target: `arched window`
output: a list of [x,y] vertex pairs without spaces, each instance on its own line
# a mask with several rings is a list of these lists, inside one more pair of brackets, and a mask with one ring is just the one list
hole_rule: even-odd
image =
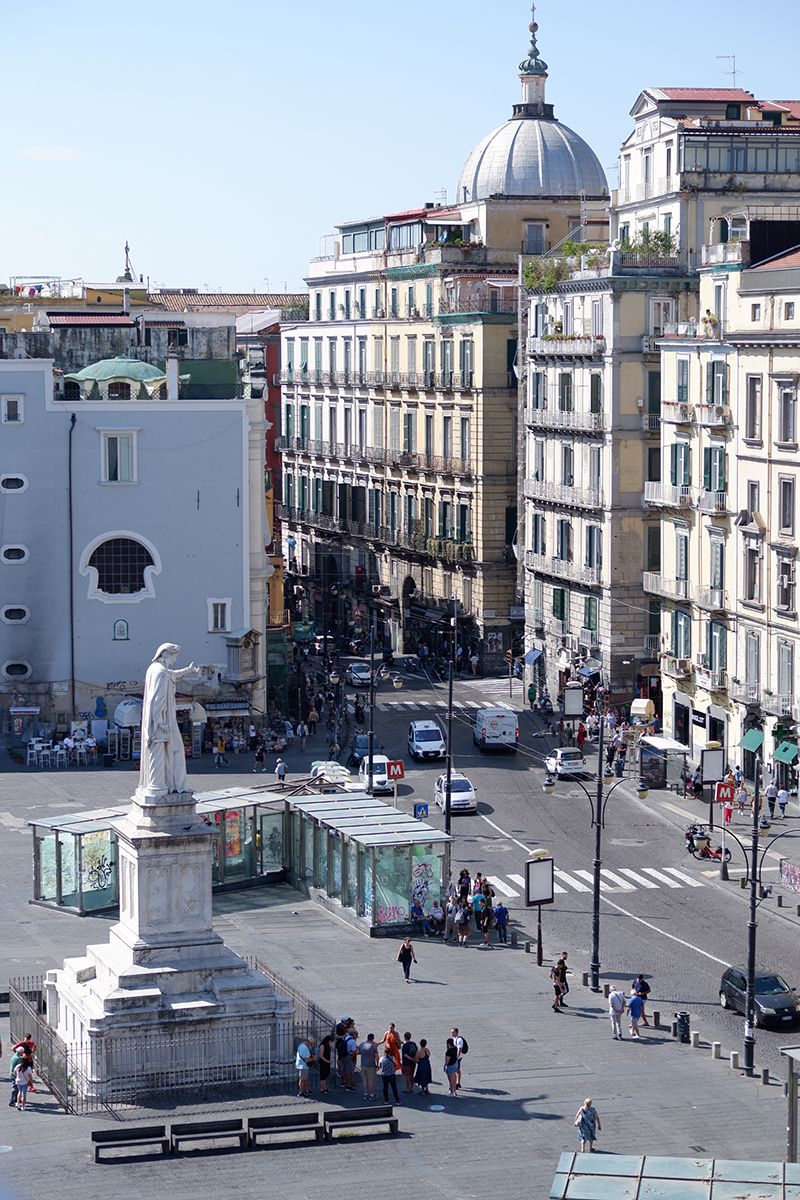
[[131,396],[131,387],[130,383],[117,381],[109,383],[108,388],[108,400],[130,400]]
[[113,538],[101,543],[96,547],[88,561],[88,566],[96,569],[97,575],[96,590],[107,595],[133,595],[148,590],[145,578],[145,569],[155,566],[153,558],[145,546],[131,538]]

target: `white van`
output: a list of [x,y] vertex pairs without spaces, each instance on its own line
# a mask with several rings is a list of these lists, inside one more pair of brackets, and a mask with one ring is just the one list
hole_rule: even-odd
[[519,726],[516,714],[508,710],[493,708],[486,708],[477,710],[473,732],[473,741],[483,752],[488,749],[503,749],[516,752],[519,739]]
[[445,739],[437,722],[433,720],[416,720],[409,723],[408,736],[408,746],[411,757],[415,760],[422,760],[428,758],[444,758],[447,753]]

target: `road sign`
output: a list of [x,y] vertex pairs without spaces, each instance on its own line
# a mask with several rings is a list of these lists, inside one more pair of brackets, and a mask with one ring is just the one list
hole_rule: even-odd
[[735,786],[733,782],[717,782],[715,786],[715,798],[718,803],[723,804],[727,801],[733,804],[734,796],[734,790]]
[[389,780],[395,780],[404,778],[404,764],[402,760],[390,761],[387,764],[387,775]]
[[428,803],[417,803],[413,805],[414,818],[422,820],[427,819],[428,815]]

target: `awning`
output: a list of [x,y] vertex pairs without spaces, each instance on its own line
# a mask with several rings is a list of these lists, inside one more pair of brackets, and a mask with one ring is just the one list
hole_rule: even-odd
[[582,677],[587,678],[600,674],[599,670],[589,666],[588,664],[578,669],[577,674]]
[[40,707],[29,706],[27,707],[13,707],[9,709],[9,715],[38,715],[40,712]]
[[772,758],[774,762],[779,762],[788,764],[794,761],[800,751],[797,745],[788,741],[784,741],[773,751]]
[[691,753],[689,747],[669,737],[661,735],[654,735],[641,738],[641,742],[658,750],[678,752],[685,754]]
[[645,698],[638,698],[631,702],[630,711],[631,717],[639,717],[645,719],[652,719],[655,715],[655,706],[652,700]]
[[756,729],[750,729],[744,735],[738,744],[740,748],[753,753],[757,752],[760,748],[763,742],[764,733]]
[[524,660],[526,664],[531,665],[536,662],[543,652],[542,649],[534,647],[526,653]]

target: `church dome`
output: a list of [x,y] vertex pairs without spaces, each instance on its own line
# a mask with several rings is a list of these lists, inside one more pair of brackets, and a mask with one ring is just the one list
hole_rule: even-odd
[[461,173],[455,200],[460,203],[487,199],[492,196],[576,196],[583,190],[589,198],[609,195],[607,180],[598,158],[588,144],[573,131],[554,118],[552,105],[546,104],[544,99],[548,65],[539,57],[536,41],[537,24],[530,24],[531,44],[527,57],[519,66],[522,85],[522,103],[514,106],[512,118],[486,136],[470,154]]

